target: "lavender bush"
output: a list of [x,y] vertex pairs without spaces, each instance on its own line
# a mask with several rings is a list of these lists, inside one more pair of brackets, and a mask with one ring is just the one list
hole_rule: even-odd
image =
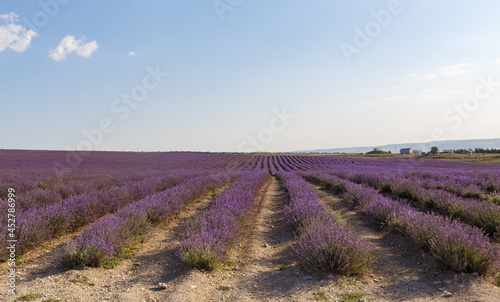
[[373,256],[370,254],[368,245],[358,236],[344,226],[336,223],[326,223],[320,220],[311,220],[306,226],[301,228],[300,235],[294,247],[295,254],[300,261],[307,266],[326,272],[332,272],[344,275],[362,275],[369,271],[373,263]]
[[290,196],[290,203],[283,208],[288,221],[297,228],[298,239],[294,246],[294,254],[303,264],[321,271],[332,272],[345,275],[362,275],[371,269],[373,261],[368,244],[362,240],[361,236],[355,234],[344,226],[336,223],[325,206],[314,191],[303,178],[293,173],[280,172],[279,176],[284,180],[283,184]]

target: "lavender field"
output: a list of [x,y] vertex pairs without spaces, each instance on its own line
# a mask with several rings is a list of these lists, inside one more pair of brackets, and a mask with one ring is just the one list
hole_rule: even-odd
[[[388,300],[401,298],[401,293],[415,295],[409,300],[432,299],[446,296],[469,297],[465,277],[480,278],[494,300],[499,298],[496,284],[500,283],[500,166],[494,165],[395,158],[385,159],[277,154],[185,153],[141,153],[95,152],[86,154],[80,163],[65,166],[62,173],[57,163],[67,163],[66,152],[2,150],[0,154],[0,211],[7,214],[11,198],[15,196],[15,227],[5,214],[0,217],[0,228],[5,240],[0,241],[0,259],[5,270],[10,256],[7,239],[16,238],[16,261],[32,274],[22,278],[37,288],[39,279],[74,272],[93,272],[98,283],[100,271],[120,271],[126,263],[138,263],[138,256],[152,244],[157,244],[159,233],[173,233],[151,254],[168,261],[157,268],[159,291],[153,293],[159,301],[180,294],[174,288],[182,288],[183,280],[195,272],[218,279],[230,270],[232,286],[229,295],[223,288],[213,287],[216,293],[237,299],[245,289],[240,271],[253,261],[277,261],[278,267],[260,273],[269,282],[281,282],[273,297],[277,299],[285,299],[308,291],[285,286],[295,274],[304,277],[299,281],[317,279],[322,285],[331,275],[337,286],[345,278],[360,280],[398,277],[384,271],[383,265],[397,269],[398,262],[385,257],[380,249],[387,248],[384,242],[398,242],[410,248],[405,256],[418,264],[418,274],[413,271],[408,276],[435,274],[445,279],[454,279],[454,292],[424,288],[417,291],[397,288]],[[267,248],[265,254],[253,253],[252,238],[258,235],[265,239],[254,249]],[[128,283],[149,282],[150,277],[138,278],[127,270]],[[272,198],[276,198],[273,215],[261,221]],[[334,297],[339,290],[324,290],[309,293]],[[117,292],[113,299],[128,301],[138,299]],[[374,241],[363,229],[384,237],[384,241]],[[87,302],[102,296],[95,292],[80,299]],[[61,296],[79,302],[74,291]],[[375,288],[367,288],[368,296],[378,297]],[[19,285],[19,293],[28,293],[31,289]],[[283,237],[270,247],[273,236]],[[42,269],[30,267],[36,262]]]

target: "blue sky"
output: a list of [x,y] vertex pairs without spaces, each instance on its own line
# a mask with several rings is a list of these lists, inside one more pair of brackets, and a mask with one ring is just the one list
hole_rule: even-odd
[[[389,144],[447,139],[499,138],[500,120],[500,36],[499,1],[329,1],[265,0],[167,1],[79,1],[57,0],[23,1],[3,1],[0,5],[0,76],[1,106],[0,149],[56,149],[157,151],[180,150],[205,151],[280,151]],[[127,104],[123,98],[134,93],[137,97]],[[151,69],[161,76],[159,83],[151,73]]]

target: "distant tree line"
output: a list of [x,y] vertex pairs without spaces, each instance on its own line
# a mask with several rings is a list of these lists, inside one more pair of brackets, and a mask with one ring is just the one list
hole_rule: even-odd
[[477,148],[474,149],[475,153],[487,153],[496,154],[500,154],[500,149],[493,148],[489,149]]

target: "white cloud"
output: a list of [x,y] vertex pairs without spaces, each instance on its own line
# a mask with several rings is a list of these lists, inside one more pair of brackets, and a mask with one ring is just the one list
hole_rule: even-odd
[[383,99],[383,101],[390,102],[397,101],[401,99],[401,96],[390,96],[392,97],[387,97]]
[[11,12],[7,14],[0,14],[0,19],[3,20],[10,22],[13,22],[17,20],[18,19],[18,15],[12,12]]
[[38,37],[37,33],[30,29],[27,29],[16,23],[18,19],[18,15],[12,12],[8,14],[1,14],[0,19],[4,24],[0,24],[0,52],[5,50],[5,49],[9,48],[17,52],[24,52],[30,45],[32,39]]
[[369,89],[364,92],[367,93],[377,93],[391,91],[395,90],[399,90],[406,87],[402,86],[389,86],[389,87],[373,89]]
[[54,49],[49,49],[49,55],[53,60],[58,61],[65,60],[68,54],[76,52],[76,54],[86,58],[90,57],[92,53],[98,49],[98,45],[96,41],[89,42],[84,44],[83,42],[84,38],[80,39],[75,39],[75,36],[68,35],[62,39],[58,46]]
[[134,51],[129,51],[127,54],[127,56],[135,56],[138,54]]
[[424,75],[420,75],[416,73],[409,74],[408,77],[414,77],[419,78],[423,80],[427,80],[434,79],[442,77],[447,77],[480,71],[483,69],[473,69],[474,64],[468,63],[462,63],[460,64],[450,65],[437,69],[434,71]]
[[438,69],[438,76],[440,76],[444,77],[458,75],[474,71],[470,69],[474,65],[470,63],[461,63],[463,64],[452,65],[448,66]]
[[409,102],[439,102],[446,101],[458,98],[468,92],[464,90],[457,90],[435,89],[426,89],[421,91],[414,94],[400,95],[395,95],[383,98],[383,101],[388,102],[400,101]]
[[423,76],[420,78],[426,80],[433,79],[434,79],[438,77],[438,74],[434,73],[429,73],[429,74]]
[[467,92],[463,90],[459,90],[433,89],[427,89],[422,91],[421,90],[420,94],[414,95],[415,99],[414,100],[418,102],[434,102],[447,101],[455,99]]

